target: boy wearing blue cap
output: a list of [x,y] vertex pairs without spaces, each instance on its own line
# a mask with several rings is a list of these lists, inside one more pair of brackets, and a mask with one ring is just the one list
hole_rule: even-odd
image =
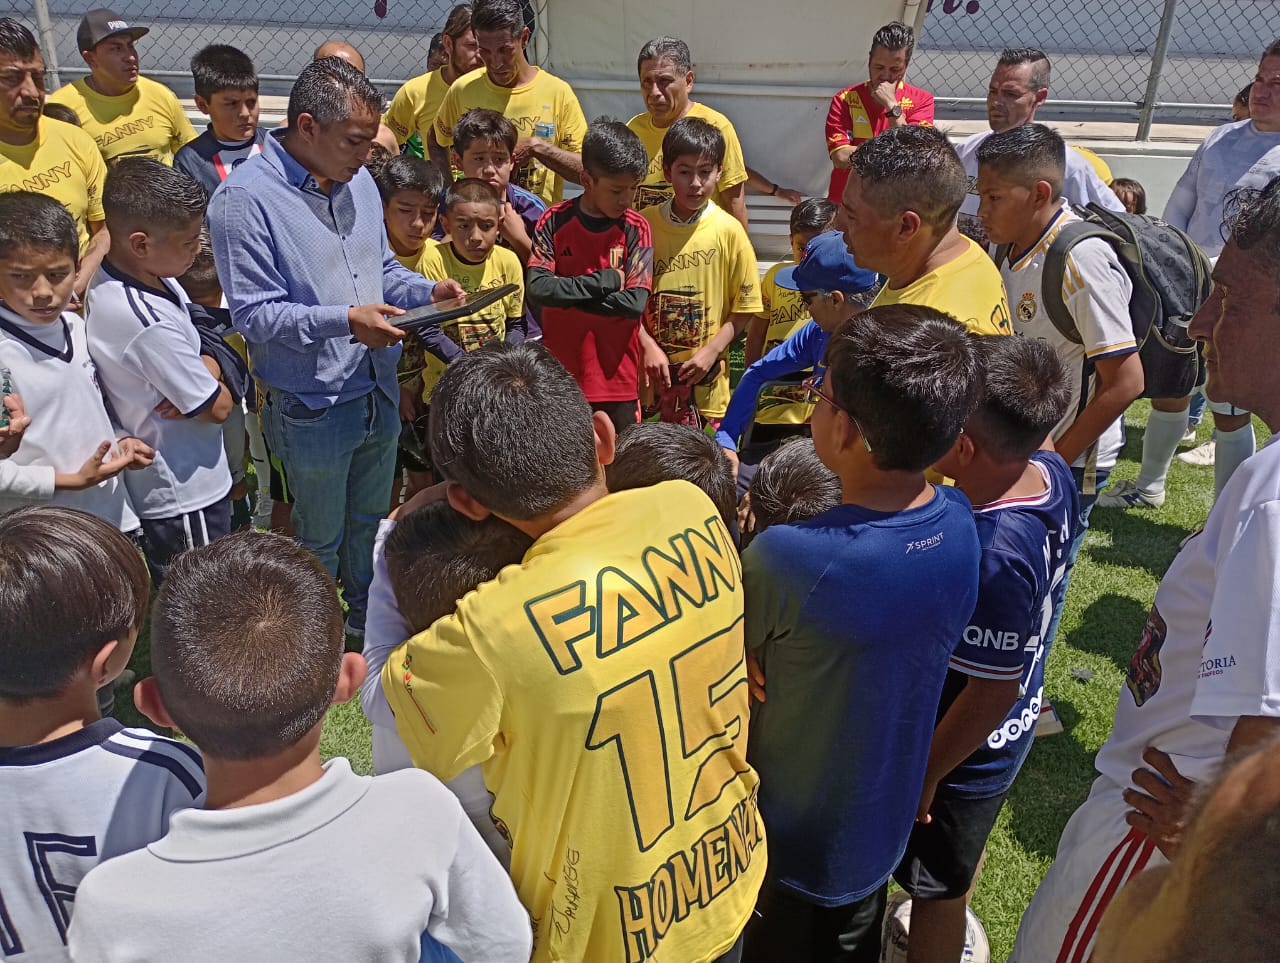
[[[761,388],[767,382],[810,370],[820,372],[823,367],[823,357],[830,334],[842,323],[868,306],[879,287],[878,275],[859,267],[848,251],[842,233],[833,230],[816,236],[807,243],[798,264],[783,268],[774,275],[774,283],[779,287],[797,291],[813,319],[747,369],[734,391],[715,437],[736,470],[740,469],[739,439],[755,413]],[[748,481],[755,462],[768,453],[767,447],[750,454],[748,470],[740,475],[740,489]]]

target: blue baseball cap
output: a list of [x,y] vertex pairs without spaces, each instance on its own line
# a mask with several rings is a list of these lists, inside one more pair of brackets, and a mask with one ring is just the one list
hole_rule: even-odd
[[877,274],[859,267],[848,250],[842,232],[829,231],[813,238],[807,243],[799,264],[778,270],[774,280],[779,287],[800,291],[839,291],[849,294],[861,293],[873,288],[879,279]]

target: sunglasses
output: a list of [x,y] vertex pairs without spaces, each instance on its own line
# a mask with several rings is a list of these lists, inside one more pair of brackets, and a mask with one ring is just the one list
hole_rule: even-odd
[[872,453],[872,447],[864,430],[856,417],[845,408],[840,405],[828,394],[821,390],[825,377],[825,372],[811,376],[802,382],[801,386],[812,398],[824,401],[834,409],[849,417],[858,431],[864,447],[868,453]]
[[815,300],[825,300],[830,298],[832,292],[820,290],[801,292],[800,297],[801,301],[807,307],[811,307]]

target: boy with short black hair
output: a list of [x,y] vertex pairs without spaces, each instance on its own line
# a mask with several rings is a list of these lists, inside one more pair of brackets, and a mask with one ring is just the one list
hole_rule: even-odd
[[523,264],[527,265],[532,251],[533,238],[537,222],[548,207],[541,197],[511,182],[518,133],[513,123],[499,111],[483,108],[475,108],[464,113],[455,126],[451,157],[453,165],[465,177],[486,180],[503,198],[502,219],[500,229],[501,243],[515,251]]
[[840,479],[819,459],[812,439],[800,438],[783,444],[763,459],[751,479],[748,494],[753,534],[758,535],[775,524],[791,524],[811,519],[837,506],[842,498]]
[[611,492],[648,487],[664,481],[679,479],[686,480],[703,490],[713,502],[730,532],[736,529],[736,499],[732,469],[722,450],[704,433],[690,426],[658,422],[643,422],[628,427],[618,436],[613,460],[605,469],[607,486]]
[[[1013,313],[1015,334],[1045,339],[1055,347],[1070,377],[1071,405],[1052,433],[1054,447],[1072,467],[1080,495],[1079,514],[1063,577],[1055,586],[1053,619],[1045,636],[1051,641],[1056,632],[1075,559],[1087,531],[1090,513],[1106,485],[1124,442],[1123,413],[1143,391],[1144,377],[1128,309],[1134,285],[1111,245],[1099,238],[1088,238],[1071,247],[1066,256],[1061,291],[1044,291],[1044,273],[1049,251],[1063,226],[1080,220],[1061,195],[1067,148],[1060,135],[1042,124],[1031,123],[990,135],[978,150],[979,217],[991,242],[1010,247],[999,268]],[[1079,338],[1071,341],[1056,328],[1045,307],[1049,298],[1059,299],[1073,319]]]
[[127,666],[148,607],[150,586],[145,565],[131,542],[106,521],[63,506],[31,506],[0,515],[0,723],[0,888],[4,895],[3,952],[6,958],[67,959],[67,931],[81,879],[97,864],[149,844],[167,833],[172,813],[193,804],[206,788],[199,755],[190,746],[99,716],[95,691],[114,682]]
[[767,697],[751,714],[750,757],[761,773],[760,805],[772,842],[768,874],[745,945],[744,960],[877,958],[887,881],[907,841],[923,781],[932,729],[949,659],[977,597],[979,547],[969,503],[961,492],[928,483],[923,472],[953,445],[976,401],[982,374],[972,341],[962,325],[932,308],[904,304],[871,309],[842,324],[827,347],[827,372],[809,385],[817,401],[811,424],[816,454],[842,481],[842,504],[804,523],[772,526],[755,538],[743,556],[747,647],[767,677]]
[[[725,155],[725,140],[718,129],[705,120],[688,116],[671,124],[663,138],[663,172],[673,191],[672,198],[643,212],[653,235],[654,261],[653,293],[645,317],[646,358],[662,356],[660,363],[645,362],[651,386],[664,392],[672,388],[691,395],[691,404],[716,426],[724,415],[730,395],[727,358],[729,345],[762,309],[756,256],[743,226],[733,217],[713,202]],[[670,367],[680,366],[674,379]]]
[[[432,776],[412,770],[376,778],[356,776],[343,757],[321,763],[319,743],[326,710],[354,695],[366,671],[361,655],[343,652],[343,618],[335,584],[317,560],[290,538],[246,531],[187,553],[175,561],[153,612],[151,642],[153,677],[139,683],[135,697],[140,709],[158,723],[181,730],[203,751],[209,786],[200,806],[175,815],[166,836],[147,848],[103,865],[83,881],[69,943],[75,960],[98,961],[193,957],[256,958],[271,944],[292,959],[417,959],[438,941],[466,959],[524,961],[530,949],[528,920],[499,866],[464,818],[456,801]],[[230,912],[237,925],[224,926]]]
[[198,253],[207,197],[203,188],[188,175],[147,158],[124,158],[110,167],[104,190],[104,208],[111,246],[87,291],[88,349],[97,367],[103,391],[121,427],[156,449],[153,465],[124,476],[133,505],[141,520],[146,554],[154,581],[160,582],[169,563],[182,551],[215,540],[230,531],[230,476],[222,440],[222,425],[232,409],[232,399],[217,362],[201,352],[200,338],[188,312],[189,297],[173,279],[188,270]]
[[75,222],[61,202],[39,193],[16,191],[0,194],[0,381],[5,395],[17,395],[30,421],[15,451],[0,459],[0,511],[35,502],[52,502],[95,514],[125,533],[136,533],[140,526],[119,472],[151,463],[152,449],[135,438],[119,438],[106,410],[86,343],[85,324],[81,317],[68,309],[80,259]]
[[647,158],[639,138],[622,123],[600,119],[589,127],[581,149],[584,171],[582,195],[551,207],[538,222],[528,269],[529,300],[540,308],[544,344],[574,377],[593,409],[608,415],[617,433],[639,420],[642,320],[652,285],[652,242],[648,221],[629,206],[631,195],[647,170]]
[[430,242],[436,226],[440,203],[446,186],[444,177],[435,166],[422,159],[408,155],[399,155],[388,159],[372,172],[382,200],[388,242],[397,261],[411,270],[417,270],[426,245]]
[[1068,408],[1072,387],[1054,348],[1042,339],[981,336],[974,339],[984,376],[983,396],[955,443],[936,465],[971,500],[982,551],[976,608],[957,640],[944,681],[916,822],[895,878],[912,897],[909,957],[924,960],[961,959],[966,937],[966,900],[988,836],[1007,793],[1031,747],[1042,702],[1044,671],[1052,640],[1045,633],[1078,509],[1078,496],[1069,466],[1059,454],[1041,447]]
[[174,166],[200,183],[210,196],[233,169],[255,154],[260,153],[268,131],[259,126],[258,78],[252,60],[237,48],[223,44],[214,44],[201,49],[192,57],[190,65],[194,83],[196,106],[211,119],[206,131],[181,148],[174,157]]
[[[741,582],[733,539],[707,496],[685,480],[609,494],[602,465],[613,458],[613,426],[605,413],[592,411],[573,378],[543,346],[493,344],[454,360],[436,388],[431,413],[432,457],[448,480],[449,503],[475,520],[494,515],[536,540],[524,561],[460,600],[457,611],[395,650],[383,665],[382,686],[414,763],[447,778],[478,762],[494,795],[493,814],[512,830],[512,877],[537,926],[535,961],[646,958],[713,961],[732,952],[751,911],[764,868],[765,842],[755,805],[757,778],[744,758],[748,705],[743,663]],[[703,863],[718,839],[733,850],[711,890],[690,893],[678,915],[666,911],[671,868]]]

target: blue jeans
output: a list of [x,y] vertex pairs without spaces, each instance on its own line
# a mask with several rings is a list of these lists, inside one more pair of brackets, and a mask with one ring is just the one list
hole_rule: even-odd
[[378,523],[388,512],[396,459],[396,442],[400,427],[396,406],[380,390],[321,410],[308,408],[290,393],[272,388],[262,409],[264,433],[271,450],[283,463],[293,499],[292,516],[298,539],[336,577],[341,578],[351,628],[363,629],[368,591],[372,576],[372,551]]
[[[1050,623],[1045,635],[1044,643],[1047,650],[1055,639],[1062,613],[1071,575],[1078,552],[1084,541],[1089,525],[1089,517],[1099,494],[1106,486],[1109,479],[1110,469],[1096,470],[1094,490],[1092,494],[1079,494],[1079,512],[1076,532],[1070,545],[1064,574],[1053,592],[1053,611]],[[1084,469],[1072,467],[1072,472],[1078,490],[1082,492]]]

